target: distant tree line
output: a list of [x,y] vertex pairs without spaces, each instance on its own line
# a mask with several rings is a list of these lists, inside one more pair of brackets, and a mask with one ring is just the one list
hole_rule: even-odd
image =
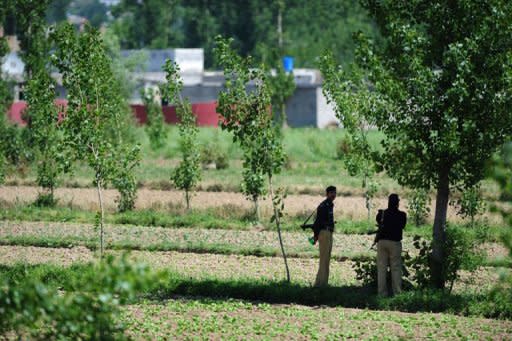
[[[242,55],[251,55],[258,61],[263,61],[269,65],[275,65],[280,55],[287,54],[294,56],[296,65],[302,67],[313,67],[318,56],[327,48],[335,54],[339,62],[346,65],[353,60],[354,43],[352,37],[353,32],[361,31],[370,36],[376,36],[377,29],[357,0],[250,0],[244,1],[222,0],[215,1],[195,0],[121,0],[119,4],[109,8],[98,0],[52,0],[45,15],[49,24],[64,21],[69,13],[87,18],[92,26],[109,25],[119,38],[122,49],[185,47],[201,47],[205,49],[205,64],[207,68],[214,68],[218,66],[213,54],[214,36],[219,35],[233,37],[233,47]],[[282,47],[277,47],[279,39],[277,25],[279,11],[282,17]],[[12,27],[15,22],[10,16],[8,26]]]

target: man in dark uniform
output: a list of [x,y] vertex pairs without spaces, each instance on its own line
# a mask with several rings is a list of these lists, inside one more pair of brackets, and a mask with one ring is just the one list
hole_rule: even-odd
[[387,268],[390,266],[392,283],[393,294],[397,294],[401,292],[402,276],[402,257],[401,259],[402,246],[401,242],[403,229],[405,228],[407,220],[407,216],[405,212],[399,210],[399,198],[397,194],[391,194],[388,199],[388,208],[385,210],[379,210],[376,219],[379,226],[377,250],[378,294],[384,296],[388,296],[387,277]]
[[334,206],[333,202],[336,197],[336,187],[332,186],[326,187],[326,198],[318,207],[316,217],[314,224],[315,240],[318,239],[320,256],[319,268],[314,285],[316,287],[326,286],[328,284],[330,260],[333,240],[332,237],[334,229],[334,219],[333,210]]

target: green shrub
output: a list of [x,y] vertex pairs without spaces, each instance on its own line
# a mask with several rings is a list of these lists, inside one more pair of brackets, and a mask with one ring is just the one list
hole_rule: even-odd
[[58,204],[58,199],[56,199],[52,193],[39,193],[34,203],[34,206],[39,207],[54,207]]
[[211,165],[215,165],[215,169],[225,169],[229,168],[229,161],[227,153],[225,150],[223,150],[215,138],[211,143],[206,143],[201,146],[201,152],[200,150],[201,158],[201,163],[204,169]]
[[[481,251],[477,251],[476,244],[476,240],[467,233],[462,232],[460,229],[447,229],[445,245],[444,247],[445,259],[443,266],[444,275],[449,286],[448,292],[452,291],[453,285],[460,275],[459,270],[464,269],[470,271],[476,270],[478,266],[483,263],[483,256]],[[430,262],[432,250],[431,242],[423,239],[416,235],[413,240],[413,245],[417,252],[417,256],[412,256],[407,252],[403,254],[403,274],[404,289],[410,286],[419,289],[423,289],[431,287],[432,283],[430,268]],[[361,281],[365,285],[376,287],[377,283],[377,274],[376,257],[369,259],[362,259],[358,260],[354,263],[353,268],[356,273],[356,278]]]
[[[39,276],[23,274],[0,281],[0,333],[13,332],[21,339],[29,335],[34,339],[46,340],[50,339],[99,340],[125,340],[124,327],[117,319],[120,305],[130,302],[140,293],[150,290],[161,284],[162,274],[151,273],[147,267],[142,265],[133,265],[128,262],[126,256],[118,259],[110,257],[93,267],[92,271],[78,272],[80,279],[74,281],[70,284],[66,284],[63,291],[59,291],[54,287],[43,284]],[[71,279],[64,276],[65,281]]]
[[430,207],[431,199],[427,190],[419,189],[414,192],[412,197],[409,202],[408,209],[410,217],[416,226],[422,225],[426,223],[431,210]]
[[457,214],[464,219],[469,219],[469,223],[471,227],[475,227],[475,222],[477,217],[485,212],[486,208],[485,202],[483,200],[481,192],[481,188],[480,184],[470,188],[463,191],[460,198],[451,202],[451,205],[457,209]]
[[340,160],[342,160],[351,152],[351,148],[349,140],[345,137],[344,137],[337,142],[336,149],[336,158]]
[[165,141],[167,137],[167,131],[165,125],[162,109],[160,105],[156,99],[157,94],[157,90],[151,88],[141,90],[141,95],[147,114],[147,121],[145,126],[145,130],[148,136],[150,142],[150,146],[152,150],[157,150],[161,148],[165,145]]

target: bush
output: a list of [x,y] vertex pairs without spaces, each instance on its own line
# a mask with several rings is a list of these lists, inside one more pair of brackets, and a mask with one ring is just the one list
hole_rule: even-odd
[[34,203],[34,206],[39,207],[54,207],[57,205],[58,199],[55,198],[53,194],[49,193],[39,193]]
[[336,149],[336,155],[337,159],[341,160],[345,158],[351,151],[351,146],[349,140],[345,137],[341,139],[337,142]]
[[471,227],[475,227],[475,222],[477,217],[485,212],[486,206],[482,198],[480,184],[470,188],[463,191],[460,198],[451,202],[451,205],[457,209],[457,214],[464,219],[468,219],[471,221],[469,223]]
[[[474,271],[483,261],[483,256],[481,251],[477,251],[476,245],[476,241],[467,234],[458,229],[447,229],[447,233],[444,250],[445,254],[445,261],[443,265],[443,273],[448,285],[448,292],[451,292],[455,281],[459,278],[459,270],[464,269],[470,271]],[[403,253],[403,275],[404,289],[410,286],[419,289],[423,289],[431,287],[432,282],[430,268],[430,261],[432,250],[431,242],[425,240],[416,235],[413,240],[413,245],[418,252],[417,256],[413,257],[408,253]],[[376,258],[357,260],[353,266],[357,279],[363,282],[364,285],[375,287],[377,286],[377,273]]]
[[418,189],[420,190],[415,191],[409,203],[408,208],[410,216],[415,225],[418,226],[425,224],[430,213],[430,207],[431,199],[427,190],[422,189]]
[[200,150],[201,158],[201,163],[203,168],[207,168],[211,165],[215,165],[215,169],[225,169],[229,168],[229,160],[226,151],[222,149],[217,141],[213,139],[212,143],[206,143],[201,146],[201,152]]
[[128,303],[134,299],[138,293],[149,290],[161,284],[162,274],[152,274],[146,266],[129,264],[125,256],[117,260],[112,257],[107,258],[89,272],[82,274],[80,280],[61,291],[49,286],[44,285],[39,278],[26,275],[19,278],[14,277],[0,282],[0,333],[13,332],[21,339],[29,335],[33,338],[42,340],[53,339],[96,340],[125,340],[124,327],[116,318],[119,313],[119,305]]

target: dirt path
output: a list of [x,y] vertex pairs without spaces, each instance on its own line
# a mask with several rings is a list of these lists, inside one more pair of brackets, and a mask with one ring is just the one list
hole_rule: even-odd
[[[192,207],[199,208],[231,207],[236,208],[251,209],[253,204],[240,193],[228,192],[196,192],[191,201]],[[166,209],[170,207],[183,206],[183,193],[178,191],[168,191],[143,189],[138,190],[136,205],[137,209]],[[98,210],[97,195],[94,188],[58,188],[56,194],[60,204],[88,210]],[[346,219],[363,220],[367,218],[364,198],[352,196],[344,197],[339,196],[335,202],[335,214],[337,219]],[[36,199],[39,189],[31,186],[0,186],[0,200],[10,204],[17,203],[30,203]],[[323,200],[322,196],[306,195],[289,195],[285,200],[285,212],[291,215],[310,212]],[[115,211],[116,205],[117,190],[106,190],[104,196],[107,209],[111,211]],[[271,203],[268,198],[261,203],[263,213],[268,215],[271,211]],[[448,219],[455,222],[462,220],[451,207]],[[375,199],[375,207],[385,207],[387,203],[385,198]],[[492,221],[501,222],[500,218],[494,215],[489,217]],[[402,201],[402,207],[407,208],[407,201]]]

